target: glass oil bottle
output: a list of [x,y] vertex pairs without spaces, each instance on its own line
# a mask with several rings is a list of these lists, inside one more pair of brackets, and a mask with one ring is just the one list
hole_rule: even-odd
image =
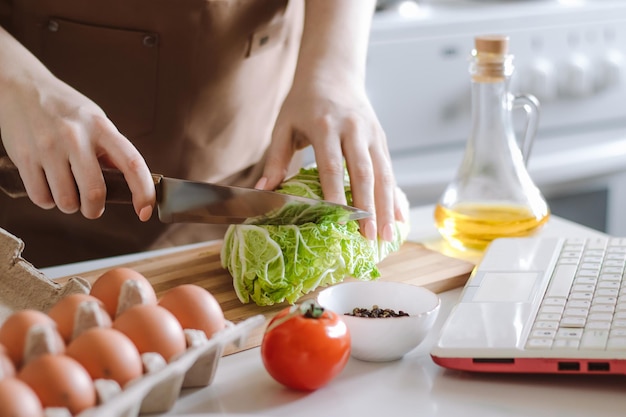
[[[510,94],[509,81],[513,71],[513,57],[508,51],[508,36],[476,36],[470,64],[472,103],[472,126],[461,164],[453,181],[449,183],[439,200],[434,213],[435,223],[442,236],[452,247],[462,250],[484,250],[493,239],[501,237],[518,237],[530,235],[546,223],[550,215],[549,208],[542,194],[531,178],[526,168],[538,121],[539,105],[534,96]],[[522,140],[517,139],[513,128],[512,110],[522,108],[526,114],[526,128]]]

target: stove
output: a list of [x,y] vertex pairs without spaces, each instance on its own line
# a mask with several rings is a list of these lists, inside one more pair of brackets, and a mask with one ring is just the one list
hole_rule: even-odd
[[[610,0],[583,1],[565,0],[492,1],[488,0],[432,0],[423,2],[407,1],[381,1],[374,17],[370,39],[367,73],[367,89],[387,136],[399,186],[404,189],[413,205],[434,203],[455,173],[460,161],[470,127],[470,79],[468,71],[469,57],[475,36],[481,34],[507,34],[510,39],[510,51],[514,56],[515,73],[511,81],[512,92],[536,95],[541,104],[539,128],[529,163],[529,171],[546,196],[554,213],[613,234],[626,235],[626,216],[620,216],[626,204],[626,70],[626,1]],[[523,117],[521,113],[517,125],[521,131]]]

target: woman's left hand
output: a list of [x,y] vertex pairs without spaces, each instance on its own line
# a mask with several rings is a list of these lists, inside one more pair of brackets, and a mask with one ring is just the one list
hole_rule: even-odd
[[385,135],[362,86],[357,83],[350,84],[321,79],[310,80],[310,82],[295,84],[286,99],[277,119],[263,177],[256,188],[273,189],[286,177],[290,161],[296,151],[312,144],[325,199],[336,203],[345,204],[344,181],[344,160],[349,174],[354,206],[372,213],[371,218],[361,220],[360,225],[365,237],[373,240],[378,236],[387,241],[393,240],[394,221],[404,221],[406,214],[401,211],[402,205],[396,192],[396,185]]
[[289,165],[295,152],[309,145],[313,146],[325,200],[345,205],[344,182],[344,159],[349,174],[354,206],[372,213],[372,217],[360,220],[360,228],[364,236],[372,240],[378,237],[391,242],[394,238],[394,220],[403,221],[408,214],[401,212],[406,206],[396,185],[385,135],[365,91],[365,66],[370,26],[376,2],[372,0],[307,0],[301,46],[292,87],[285,100],[276,122],[263,176],[257,184],[257,188],[275,189],[287,174]]

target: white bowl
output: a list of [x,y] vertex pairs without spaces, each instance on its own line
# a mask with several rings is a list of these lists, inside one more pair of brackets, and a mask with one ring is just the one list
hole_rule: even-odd
[[[366,282],[346,282],[326,288],[318,294],[317,301],[323,307],[339,314],[345,322],[349,330],[351,338],[351,355],[355,358],[366,361],[389,361],[399,359],[419,345],[433,326],[440,308],[440,298],[430,290],[406,283],[378,281],[368,281]],[[409,316],[382,318],[370,318],[347,315],[355,308],[364,308],[371,309],[375,305],[382,309],[392,309],[397,313],[404,310]]]

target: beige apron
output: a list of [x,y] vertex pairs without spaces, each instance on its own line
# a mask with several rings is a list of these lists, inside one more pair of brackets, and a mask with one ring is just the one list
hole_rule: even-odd
[[[274,121],[292,80],[302,26],[303,6],[299,0],[0,0],[0,21],[57,76],[95,101],[141,152],[153,172],[186,179],[252,186],[261,174],[264,152],[268,146]],[[24,257],[39,267],[219,238],[225,229],[203,224],[162,226],[154,217],[149,223],[140,223],[130,205],[108,205],[101,220],[85,220],[80,214],[67,215],[55,210],[38,209],[28,199],[14,200],[0,195],[0,226],[26,241]]]

